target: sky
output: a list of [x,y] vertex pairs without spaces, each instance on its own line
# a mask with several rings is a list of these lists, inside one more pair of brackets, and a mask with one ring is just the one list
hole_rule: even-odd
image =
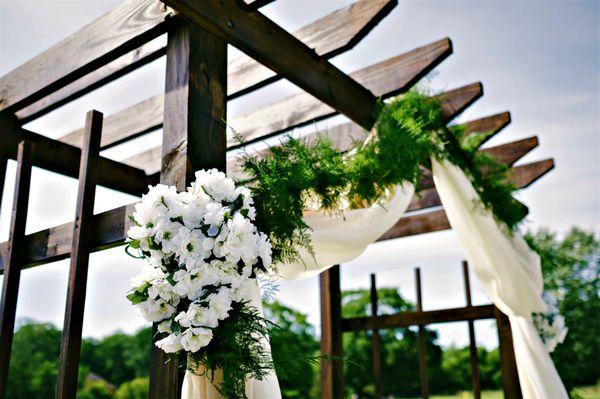
[[[564,234],[572,225],[600,231],[600,1],[403,1],[354,49],[333,59],[332,63],[348,73],[444,37],[451,37],[455,52],[428,77],[427,85],[434,91],[450,89],[477,81],[483,82],[485,95],[458,118],[459,122],[510,110],[513,122],[486,145],[496,145],[536,134],[541,145],[521,160],[519,164],[553,157],[557,168],[528,189],[519,192],[518,198],[529,206],[530,214],[523,228],[533,230],[545,227]],[[414,267],[422,267],[424,310],[463,306],[465,302],[460,263],[464,256],[452,230],[372,244],[358,259],[342,266],[342,289],[368,288],[370,273],[375,273],[380,286],[398,287],[405,298],[414,300]],[[113,8],[119,1],[101,0],[0,0],[0,74],[5,74]],[[118,330],[133,332],[145,323],[124,297],[131,277],[141,269],[141,262],[128,258],[121,247],[91,255],[83,336],[101,337]],[[164,57],[71,103],[29,124],[30,130],[55,138],[83,125],[86,110],[97,109],[108,115],[164,91]],[[66,260],[23,271],[16,317],[20,320],[31,319],[62,325],[64,312],[68,264]],[[35,168],[33,175],[27,229],[28,233],[70,221],[74,218],[77,184],[75,180]],[[351,3],[346,0],[279,0],[261,10],[289,32]],[[318,279],[281,283],[276,297],[285,304],[308,314],[310,321],[319,326]],[[228,103],[228,116],[247,112],[300,91],[291,83],[282,81]],[[157,131],[129,143],[109,149],[102,154],[118,161],[160,144],[161,132]],[[0,241],[7,240],[16,164],[9,164],[0,215]],[[433,327],[439,332],[439,342],[445,346],[467,344],[467,323],[452,323]],[[97,191],[95,213],[133,202],[137,198],[100,187]],[[494,323],[490,321],[477,321],[477,344],[492,348],[498,343]],[[489,303],[476,278],[472,276],[474,304]],[[343,122],[345,117],[336,117],[318,124],[321,128]],[[235,57],[240,52],[230,48],[230,56]]]

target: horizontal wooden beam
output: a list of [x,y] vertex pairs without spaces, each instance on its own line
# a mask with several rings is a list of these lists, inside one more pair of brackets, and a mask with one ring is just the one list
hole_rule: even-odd
[[[316,51],[320,55],[328,58],[350,49],[357,43],[382,19],[389,13],[396,3],[392,0],[379,0],[375,1],[360,1],[338,10],[296,31],[293,35]],[[17,112],[17,116],[25,123],[124,75],[156,59],[165,54],[165,42],[153,41],[138,48]],[[278,75],[246,55],[242,55],[229,61],[228,70],[228,98],[231,99],[279,79]],[[123,121],[125,130],[135,132],[137,123],[144,120],[138,112],[144,107],[134,106],[132,115],[139,115],[138,119],[132,120],[127,116]],[[63,139],[67,143],[79,146],[81,142],[81,130],[79,129]],[[103,139],[103,148],[119,143],[120,138],[113,139],[115,132],[105,132]],[[152,118],[144,123],[152,128],[143,128],[136,134],[143,134],[161,124],[162,120],[157,124]],[[107,123],[107,127],[118,130],[119,120]],[[256,8],[268,2],[254,2],[250,5]],[[164,100],[162,95],[155,99],[161,104]],[[140,104],[153,104],[153,101]]]
[[0,78],[0,111],[4,110],[14,112],[41,99],[46,96],[110,62],[135,49],[165,32],[168,28],[167,24],[173,12],[158,0],[128,0],[111,11],[19,67]]
[[[73,228],[71,222],[27,235],[25,241],[22,267],[26,268],[66,258],[69,254]],[[135,204],[130,204],[94,216],[94,229],[92,241],[92,251],[96,251],[122,245],[126,237],[126,233],[131,225],[128,215],[133,213]],[[378,240],[383,240],[433,231],[444,230],[450,228],[445,215],[441,216],[433,211],[402,218],[394,227]],[[532,182],[523,177],[523,184],[528,185],[543,175],[539,166],[533,166],[535,173],[529,172],[528,165],[515,167],[514,175],[519,177],[521,173],[525,173]],[[4,256],[7,252],[8,244],[5,242],[0,244],[0,273],[3,269]]]
[[[452,46],[449,39],[443,39],[357,71],[350,75],[377,96],[384,98],[406,91],[420,79],[452,53]],[[227,122],[247,141],[254,141],[271,136],[335,115],[335,110],[306,93],[300,93],[246,114],[231,119]],[[103,149],[129,139],[162,127],[164,96],[160,95],[144,101],[105,118],[104,122]],[[77,146],[81,141],[81,128],[58,139]],[[130,164],[148,170],[156,171],[159,169],[147,165],[128,162]],[[231,137],[227,143],[231,148],[240,144]],[[140,159],[148,159],[148,155],[142,155]]]
[[168,5],[172,7],[181,15],[211,33],[224,39],[256,60],[317,98],[345,115],[358,124],[368,128],[374,121],[377,99],[373,94],[337,68],[317,55],[314,51],[273,22],[257,11],[248,9],[233,1],[206,0],[199,2],[192,0],[162,0]]
[[494,305],[480,305],[460,308],[426,311],[405,312],[389,315],[383,315],[375,317],[361,317],[342,319],[342,328],[343,332],[371,330],[375,328],[386,329],[407,327],[415,325],[424,325],[440,323],[487,319],[494,318]]
[[[81,149],[49,138],[27,130],[20,127],[14,117],[0,112],[0,152],[7,158],[16,159],[18,142],[24,140],[35,144],[36,149],[33,159],[33,165],[47,170],[74,178],[78,178]],[[133,195],[140,196],[147,191],[147,185],[157,183],[155,178],[147,175],[144,171],[101,156],[98,161],[99,175],[97,180],[99,185]]]
[[[382,241],[392,239],[451,229],[451,226],[443,209],[437,209],[435,210],[407,215],[402,218],[390,229],[377,240]],[[553,160],[549,159],[530,164],[519,166],[513,168],[514,179],[513,182],[517,187],[526,188],[539,179],[555,167]]]

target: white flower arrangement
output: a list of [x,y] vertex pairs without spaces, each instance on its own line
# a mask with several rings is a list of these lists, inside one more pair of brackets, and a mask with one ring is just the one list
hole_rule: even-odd
[[559,312],[557,305],[557,300],[554,294],[549,291],[544,291],[542,297],[547,306],[547,310],[542,313],[534,313],[532,317],[536,328],[549,353],[553,352],[558,344],[562,343],[566,337],[568,330],[565,324],[564,318]]
[[134,277],[127,297],[139,310],[146,320],[159,323],[159,332],[169,334],[155,343],[165,352],[170,353],[182,351],[194,354],[207,347],[213,339],[215,329],[249,303],[249,294],[256,282],[257,274],[267,272],[271,265],[271,246],[265,234],[258,231],[253,222],[256,213],[250,191],[244,187],[236,187],[235,182],[215,169],[208,171],[200,171],[195,174],[196,179],[186,191],[180,193],[173,187],[162,185],[150,187],[149,191],[136,206],[131,219],[134,224],[128,231],[128,251],[135,248],[148,262],[140,274]]

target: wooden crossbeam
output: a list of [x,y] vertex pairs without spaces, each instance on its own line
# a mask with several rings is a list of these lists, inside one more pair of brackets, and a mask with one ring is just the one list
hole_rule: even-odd
[[[407,90],[415,83],[451,54],[452,46],[449,39],[443,39],[438,41],[384,61],[359,70],[350,75],[376,95],[385,98]],[[338,112],[306,93],[301,93],[252,112],[231,119],[227,122],[248,141],[257,140],[270,136],[335,115]],[[164,96],[158,95],[105,118],[104,126],[103,149],[145,133],[162,127]],[[74,145],[81,143],[81,133],[78,129],[58,139]],[[152,149],[140,155],[137,159],[145,159],[156,150]],[[232,137],[228,142],[229,148],[240,144]],[[148,170],[143,164],[129,163]]]
[[17,169],[10,230],[6,251],[2,259],[6,260],[0,304],[0,399],[5,399],[6,391],[14,329],[17,301],[25,242],[25,234],[31,179],[33,144],[26,142],[21,142],[18,147]]
[[14,112],[40,99],[138,47],[165,32],[172,11],[157,0],[128,0],[103,16],[16,69],[0,78],[0,110]]
[[473,320],[490,319],[495,317],[493,305],[481,305],[468,307],[438,310],[428,311],[404,312],[396,314],[379,316],[375,319],[371,317],[361,317],[342,319],[342,328],[344,332],[370,330],[375,328],[375,322],[382,329],[409,327],[415,325],[427,325],[431,324]]
[[[131,72],[165,55],[166,48],[163,42],[157,41],[151,41],[127,53],[65,86],[55,91],[30,105],[16,112],[17,116],[23,124],[42,116],[51,111]],[[258,8],[270,3],[275,0],[264,0],[258,1],[246,0],[250,7]],[[81,136],[75,144],[81,147]]]
[[[79,172],[78,168],[81,154],[81,149],[38,134],[19,127],[18,122],[13,117],[0,112],[0,153],[9,158],[16,159],[18,143],[21,139],[36,144],[36,149],[33,159],[34,166],[71,177],[77,178]],[[98,161],[98,166],[101,172],[97,179],[99,185],[126,193],[139,196],[147,191],[147,185],[156,183],[156,179],[147,175],[144,171],[101,156]]]
[[93,228],[93,211],[94,207],[102,126],[102,114],[97,111],[89,111],[86,117],[86,128],[79,169],[79,183],[76,207],[76,213],[72,236],[71,252],[64,323],[62,333],[56,398],[75,399],[77,391],[80,354],[89,261]]
[[163,0],[166,4],[172,7],[183,16],[216,36],[221,37],[259,62],[335,109],[339,111],[361,126],[370,126],[374,121],[377,100],[374,95],[336,67],[319,57],[307,46],[257,11],[244,9],[239,3],[231,1],[207,0],[200,2],[189,0]]
[[[421,234],[452,229],[443,209],[435,210],[406,216],[402,218],[389,230],[377,240],[380,241]],[[513,168],[513,183],[519,188],[526,188],[549,172],[554,168],[554,163],[552,159],[548,159],[529,164],[518,166]]]
[[[67,223],[27,235],[25,239],[23,267],[31,267],[66,258],[69,254],[72,234],[72,223]],[[122,245],[125,239],[127,230],[132,225],[127,216],[133,213],[135,204],[131,204],[98,214],[94,216],[94,230],[92,242],[93,252]],[[407,216],[403,218],[389,231],[378,240],[383,240],[424,233],[431,231],[445,230],[450,228],[444,218],[427,216],[422,215],[430,215],[438,211],[432,211],[417,215]],[[515,167],[513,173],[516,179],[520,179],[521,174],[527,175],[528,179],[523,179],[523,183],[527,186],[547,173],[551,168],[545,170],[538,168],[540,163],[548,164],[548,160],[531,164]],[[0,244],[0,274],[3,270],[8,244],[5,242]],[[537,173],[531,173],[529,168],[534,168]]]

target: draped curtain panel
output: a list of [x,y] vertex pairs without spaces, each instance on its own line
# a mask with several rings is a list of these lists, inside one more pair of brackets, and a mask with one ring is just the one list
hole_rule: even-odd
[[567,393],[551,359],[531,319],[531,313],[545,310],[546,306],[542,299],[543,283],[539,256],[531,250],[518,232],[511,233],[494,218],[490,211],[485,209],[470,181],[463,171],[449,162],[432,159],[432,167],[434,182],[452,228],[456,234],[468,260],[489,298],[510,319],[517,367],[524,399],[568,398]]

